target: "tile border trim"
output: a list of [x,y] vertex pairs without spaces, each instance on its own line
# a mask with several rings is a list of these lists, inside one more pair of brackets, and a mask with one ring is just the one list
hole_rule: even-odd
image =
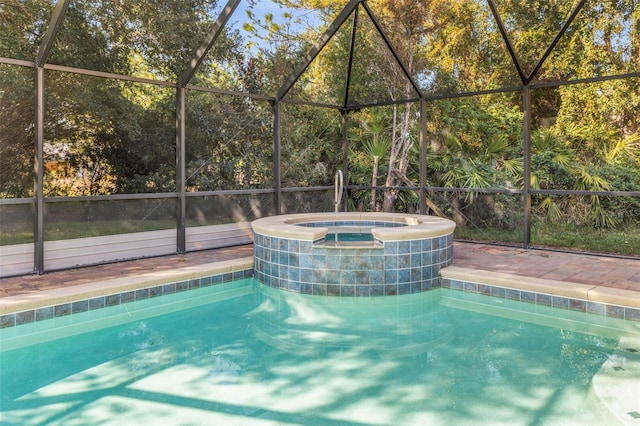
[[[220,272],[220,265],[215,263],[214,268],[208,267],[212,272],[199,274],[189,271],[190,277],[185,277],[185,270],[177,270],[173,278],[168,276],[161,280],[149,280],[149,274],[140,275],[138,281],[128,277],[129,284],[123,289],[122,282],[115,286],[113,281],[121,281],[120,279],[91,284],[91,288],[98,286],[98,290],[80,292],[75,295],[64,295],[64,301],[43,298],[27,307],[19,303],[3,307],[4,312],[0,312],[0,329],[8,328],[30,323],[104,308],[157,297],[226,283],[237,280],[253,277],[253,258],[248,266],[246,260],[225,265]],[[15,300],[21,296],[13,296]]]
[[463,268],[453,266],[441,270],[441,287],[454,290],[545,306],[633,321],[640,322],[640,301],[637,297],[637,293],[626,290],[607,288],[589,285],[539,279],[522,276]]

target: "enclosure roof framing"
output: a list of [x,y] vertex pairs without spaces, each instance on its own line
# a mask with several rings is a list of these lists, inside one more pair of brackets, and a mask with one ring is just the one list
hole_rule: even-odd
[[278,91],[276,96],[276,100],[279,101],[288,93],[295,83],[309,66],[348,18],[358,5],[365,0],[350,0],[349,2],[314,45],[301,63],[297,66]]
[[216,41],[223,30],[229,19],[242,0],[229,0],[227,4],[213,26],[211,30],[199,48],[195,52],[187,68],[184,70],[179,79],[179,86],[183,87],[188,84],[207,54]]
[[526,85],[528,85],[536,75],[549,55],[552,53],[556,45],[565,33],[583,7],[587,0],[580,0],[580,1],[573,10],[571,14],[558,33],[552,42],[549,46],[533,69],[527,77],[525,81],[522,82]]
[[[452,98],[467,95],[468,93],[427,94],[421,87],[392,43],[387,33],[367,0],[349,0],[344,7],[280,86],[274,93],[262,94],[255,97],[267,97],[276,101],[282,101],[328,43],[353,14],[354,24],[348,61],[346,81],[333,83],[346,85],[345,96],[333,105],[327,102],[311,102],[315,104],[345,110],[395,103],[412,102],[417,98],[421,100]],[[399,68],[399,75],[409,83],[416,96],[405,100],[358,102],[349,101],[352,68],[355,64],[354,49],[355,39],[358,35],[358,13],[361,5]],[[50,63],[50,54],[65,20],[72,5],[71,0],[58,0],[53,2],[50,21],[45,26],[45,31],[39,44],[34,62],[13,58],[0,58],[0,63],[15,65],[40,67],[102,77],[114,77],[119,79],[159,85],[196,88],[189,83],[225,29],[232,25],[231,19],[239,9],[244,0],[228,0],[224,4],[206,36],[194,50],[191,58],[177,77],[177,81],[165,81],[134,77],[83,69]],[[485,0],[484,4],[488,6],[491,15],[522,86],[541,87],[546,83],[534,81],[545,63],[587,4],[587,0],[576,0],[569,15],[564,21],[553,39],[533,65],[530,71],[524,68],[522,59],[519,55],[509,33],[509,28],[497,6],[497,0]],[[481,93],[507,92],[513,89],[502,87]],[[554,85],[571,84],[571,80],[550,83]],[[594,82],[608,77],[594,77]],[[286,102],[301,103],[288,98]]]
[[62,24],[66,12],[70,3],[70,0],[60,0],[56,5],[53,12],[51,20],[44,35],[43,40],[39,48],[36,61],[36,66],[42,67],[46,63],[57,34]]

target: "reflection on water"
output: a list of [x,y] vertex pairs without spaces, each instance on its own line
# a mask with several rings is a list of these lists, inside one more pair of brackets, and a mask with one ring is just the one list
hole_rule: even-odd
[[450,425],[615,424],[611,409],[626,416],[640,407],[627,408],[621,395],[636,395],[640,379],[639,333],[630,330],[622,337],[585,332],[549,312],[533,312],[547,321],[533,321],[503,301],[480,306],[480,300],[454,300],[442,290],[395,297],[343,298],[303,295],[271,289],[256,282],[254,293],[154,317],[137,318],[129,323],[0,353],[0,423],[25,425],[114,424],[144,424],[303,425]]
[[359,299],[324,297],[285,292],[265,286],[259,286],[256,291],[257,307],[249,313],[253,333],[258,339],[280,350],[301,355],[315,356],[320,351],[358,347],[362,350],[373,350],[381,356],[392,357],[418,354],[450,340],[453,332],[448,311],[440,306],[438,293],[434,292],[391,298],[363,298]]

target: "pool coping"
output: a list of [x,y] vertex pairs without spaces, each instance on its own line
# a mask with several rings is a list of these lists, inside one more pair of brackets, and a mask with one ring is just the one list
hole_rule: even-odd
[[38,309],[51,306],[57,306],[106,296],[126,294],[139,290],[157,287],[172,283],[187,283],[187,289],[194,287],[193,282],[190,286],[188,282],[210,277],[220,277],[220,282],[235,278],[234,273],[253,270],[253,256],[239,259],[222,261],[179,268],[170,270],[156,271],[133,276],[126,276],[72,286],[41,291],[37,293],[21,294],[0,298],[0,316],[10,315],[20,312]]
[[317,222],[321,223],[330,222],[389,222],[406,224],[408,226],[394,227],[374,227],[371,231],[375,238],[383,242],[388,241],[400,241],[444,236],[453,233],[456,226],[453,221],[435,216],[423,215],[374,212],[341,212],[339,213],[304,213],[272,216],[263,218],[253,221],[251,225],[254,232],[267,236],[314,241],[324,238],[328,231],[329,227],[308,227],[297,225],[310,222]]
[[534,277],[454,266],[441,269],[442,287],[469,292],[517,300],[524,302],[580,311],[634,321],[640,321],[640,299],[636,291],[595,285],[553,280]]
[[599,285],[585,284],[554,280],[476,269],[454,266],[449,266],[441,270],[442,278],[456,279],[461,281],[474,282],[480,284],[492,285],[511,288],[539,293],[566,297],[576,299],[635,308],[640,308],[640,298],[636,291],[607,287]]

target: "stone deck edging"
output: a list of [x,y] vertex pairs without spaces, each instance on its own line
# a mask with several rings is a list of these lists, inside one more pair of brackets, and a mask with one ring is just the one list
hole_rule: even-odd
[[490,271],[451,266],[441,269],[442,287],[511,299],[515,299],[525,302],[574,310],[636,321],[640,321],[640,299],[637,292],[629,290],[593,285],[551,280]]
[[0,316],[50,306],[58,305],[115,294],[124,293],[170,283],[187,281],[212,276],[220,275],[246,269],[253,269],[253,257],[247,257],[240,259],[223,261],[180,268],[146,273],[138,275],[121,277],[85,284],[47,290],[36,293],[22,294],[0,298]]
[[489,271],[453,266],[441,269],[441,277],[491,285],[506,287],[534,292],[609,304],[635,308],[640,308],[640,299],[637,292],[629,290],[586,284],[567,282]]
[[329,229],[325,227],[307,227],[298,225],[303,223],[337,221],[335,222],[366,221],[392,222],[404,224],[407,226],[390,228],[380,227],[374,227],[371,231],[374,237],[382,241],[399,241],[444,236],[452,233],[456,226],[454,221],[434,216],[409,214],[370,212],[342,212],[338,213],[308,213],[272,216],[259,219],[252,222],[254,232],[264,235],[278,237],[314,241],[324,237]]

